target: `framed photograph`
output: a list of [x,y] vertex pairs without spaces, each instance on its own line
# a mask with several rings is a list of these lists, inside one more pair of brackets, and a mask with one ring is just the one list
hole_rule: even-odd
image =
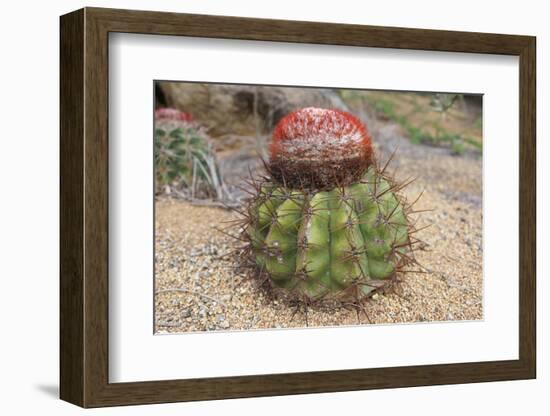
[[60,398],[83,407],[92,407],[526,379],[536,378],[535,201],[535,37],[91,8],[61,16],[61,139]]

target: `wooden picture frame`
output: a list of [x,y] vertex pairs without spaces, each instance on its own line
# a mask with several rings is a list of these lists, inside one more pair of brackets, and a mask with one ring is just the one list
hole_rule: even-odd
[[[522,36],[382,27],[139,11],[86,8],[62,16],[60,22],[61,105],[60,230],[60,395],[62,399],[83,407],[91,407],[344,391],[536,378],[536,285],[535,264],[536,243],[535,54],[535,37]],[[515,360],[281,374],[123,383],[109,383],[108,374],[108,104],[108,36],[110,32],[305,43],[509,55],[518,56],[520,69],[519,92],[520,146],[519,216],[520,244],[519,261],[519,359]]]

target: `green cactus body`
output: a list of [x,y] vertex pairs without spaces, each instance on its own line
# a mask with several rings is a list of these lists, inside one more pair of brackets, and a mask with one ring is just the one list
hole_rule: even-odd
[[190,187],[192,183],[194,172],[197,179],[203,181],[206,179],[206,173],[208,168],[206,159],[211,152],[206,142],[197,132],[194,128],[190,127],[183,128],[179,127],[172,130],[168,131],[158,127],[155,132],[155,152],[157,180],[159,184],[170,184],[176,182],[184,185]]
[[164,187],[169,186],[189,191],[191,197],[199,198],[206,197],[221,197],[220,193],[223,189],[221,176],[213,149],[209,139],[203,131],[194,123],[184,121],[164,120],[156,120],[155,127],[155,163],[157,191],[162,191]]
[[408,240],[408,225],[402,205],[390,188],[391,184],[371,167],[361,181],[346,187],[312,193],[305,191],[288,190],[274,183],[264,185],[251,208],[250,216],[254,219],[248,229],[257,266],[268,273],[275,285],[311,299],[331,296],[338,297],[367,295],[374,289],[380,286],[380,282],[393,276]]

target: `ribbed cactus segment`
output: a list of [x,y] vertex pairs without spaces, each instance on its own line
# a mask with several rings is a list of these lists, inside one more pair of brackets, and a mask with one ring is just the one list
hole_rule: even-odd
[[[180,194],[185,194],[192,198],[213,198],[222,199],[224,190],[222,178],[211,142],[206,133],[196,124],[186,122],[160,119],[155,122],[155,130],[154,145],[156,188],[157,192],[162,192],[168,188],[177,189]],[[177,127],[173,128],[173,123],[177,123]]]
[[197,180],[204,181],[207,177],[208,162],[207,158],[211,156],[212,152],[208,143],[197,129],[189,126],[186,128],[179,128],[169,131],[157,127],[155,134],[155,160],[157,181],[157,185],[170,184],[176,182],[181,183],[190,188],[194,175]]
[[250,222],[247,230],[257,267],[269,275],[274,285],[285,289],[300,298],[313,300],[328,297],[343,298],[348,297],[361,298],[382,285],[395,274],[409,241],[408,225],[403,205],[396,196],[389,181],[370,167],[359,182],[348,186],[325,191],[291,190],[275,182],[265,183],[249,207]]

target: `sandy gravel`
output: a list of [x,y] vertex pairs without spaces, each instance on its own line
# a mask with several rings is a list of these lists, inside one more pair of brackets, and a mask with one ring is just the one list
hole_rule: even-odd
[[418,226],[432,224],[418,235],[426,244],[426,250],[417,253],[417,259],[430,272],[423,274],[411,273],[401,277],[404,281],[394,293],[378,294],[364,304],[365,313],[344,309],[310,308],[306,311],[287,304],[281,300],[271,298],[245,275],[236,273],[230,256],[224,255],[233,249],[234,241],[212,228],[220,222],[235,219],[232,213],[221,208],[196,206],[184,201],[163,197],[156,201],[156,230],[155,253],[156,276],[155,315],[156,331],[161,333],[212,330],[235,330],[295,327],[315,326],[432,321],[471,320],[482,319],[482,264],[481,157],[477,155],[451,156],[447,150],[409,144],[390,124],[376,127],[377,149],[380,159],[384,160],[395,147],[399,146],[395,160],[391,166],[400,181],[412,175],[418,179],[404,191],[410,201],[424,189],[423,196],[417,205],[418,209],[433,209],[421,215]]

